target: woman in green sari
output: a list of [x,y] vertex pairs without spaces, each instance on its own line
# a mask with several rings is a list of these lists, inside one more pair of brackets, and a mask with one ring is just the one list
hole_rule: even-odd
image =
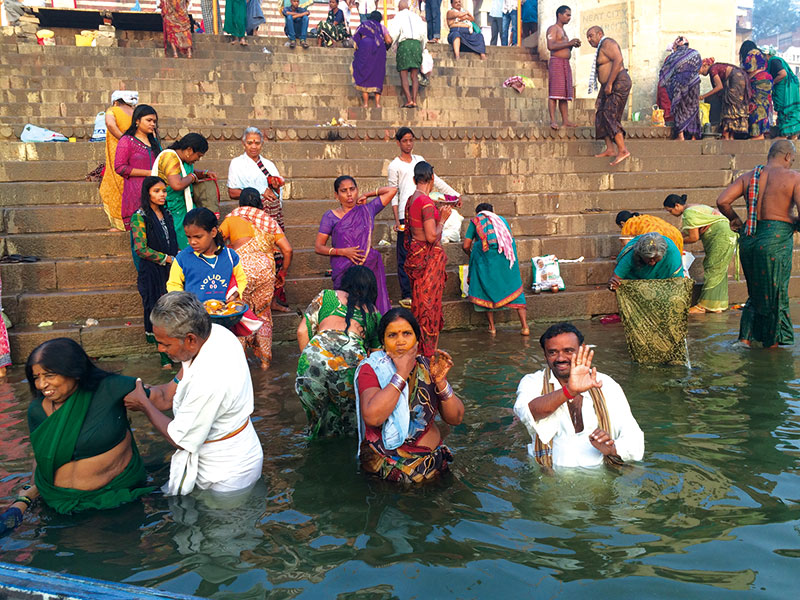
[[496,334],[493,311],[511,308],[516,310],[521,324],[521,335],[526,336],[530,334],[526,316],[526,304],[517,255],[516,244],[510,232],[510,228],[507,221],[493,212],[493,205],[481,202],[476,208],[476,216],[471,220],[463,242],[462,248],[469,257],[469,298],[478,312],[486,312],[489,323],[489,334]]
[[768,70],[773,79],[773,89],[772,93],[773,105],[777,115],[777,125],[780,135],[795,140],[800,132],[800,81],[792,69],[783,58],[775,55],[775,50],[771,49],[766,52],[769,57]]
[[718,313],[728,309],[728,266],[737,248],[738,234],[731,230],[727,218],[714,208],[704,205],[686,206],[687,196],[671,194],[664,201],[664,206],[671,215],[681,217],[684,242],[686,244],[702,241],[705,254],[703,262],[704,281],[700,297],[697,304],[688,310],[693,314],[712,312]]
[[145,487],[146,473],[130,428],[123,399],[135,387],[136,379],[105,372],[94,365],[79,344],[69,338],[57,338],[40,344],[29,356],[26,366],[26,375],[34,398],[28,409],[30,439],[36,463],[34,473],[35,489],[47,504],[59,513],[70,513],[84,510],[114,508],[151,492],[155,488]]
[[194,164],[203,157],[208,150],[208,143],[205,137],[197,133],[189,133],[160,153],[153,164],[151,175],[156,176],[167,182],[167,194],[165,206],[172,216],[179,249],[185,248],[188,244],[183,225],[186,214],[195,207],[192,195],[192,184],[209,179],[216,179],[214,172],[196,170]]

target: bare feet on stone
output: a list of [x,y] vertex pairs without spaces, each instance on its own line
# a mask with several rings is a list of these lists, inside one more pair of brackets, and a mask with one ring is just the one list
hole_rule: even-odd
[[608,149],[603,152],[599,154],[593,155],[596,157],[607,157],[616,156],[616,154],[612,149]]
[[559,130],[559,126],[556,122],[552,121],[551,120],[550,125],[551,129],[555,130]]
[[565,127],[577,127],[577,124],[568,121],[561,124]]
[[617,155],[616,159],[610,163],[611,166],[615,166],[619,164],[631,156],[629,150],[628,152],[627,150]]

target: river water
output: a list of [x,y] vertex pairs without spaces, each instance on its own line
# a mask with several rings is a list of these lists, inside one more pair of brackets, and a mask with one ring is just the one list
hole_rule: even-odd
[[[115,511],[63,517],[41,506],[29,512],[23,525],[0,541],[2,561],[219,599],[294,598],[385,598],[612,597],[792,597],[800,564],[800,382],[797,348],[766,351],[733,349],[739,313],[692,318],[689,343],[692,367],[641,367],[629,362],[621,326],[580,321],[588,342],[597,345],[595,365],[621,383],[647,440],[644,460],[617,473],[603,469],[565,472],[543,477],[525,452],[530,437],[511,411],[519,378],[544,366],[537,337],[524,342],[515,330],[500,330],[493,341],[482,331],[446,333],[440,344],[456,358],[450,380],[466,404],[464,424],[450,429],[447,440],[456,458],[450,477],[419,489],[403,489],[365,479],[356,471],[354,440],[305,441],[305,417],[292,387],[297,348],[285,345],[276,348],[276,362],[267,374],[253,371],[257,408],[253,419],[265,450],[264,479],[242,506],[221,506],[202,498],[169,499],[157,494]],[[9,383],[0,385],[0,496],[6,497],[31,473],[25,411],[30,397],[18,368]],[[139,413],[133,417],[136,438],[154,484],[165,481],[170,450]],[[104,362],[102,366],[156,382],[172,377],[158,370],[156,359]],[[793,305],[795,323],[800,321],[800,307]]]

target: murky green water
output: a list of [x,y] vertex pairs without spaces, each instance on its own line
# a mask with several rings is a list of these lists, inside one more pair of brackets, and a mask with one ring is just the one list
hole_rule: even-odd
[[[264,481],[244,506],[234,509],[216,508],[194,498],[168,499],[159,495],[114,511],[65,518],[39,507],[0,546],[3,561],[221,599],[280,598],[429,598],[612,597],[793,597],[800,567],[800,380],[797,366],[800,350],[749,351],[730,348],[738,326],[738,313],[694,319],[690,327],[691,368],[642,368],[628,362],[621,325],[578,324],[597,347],[596,365],[623,385],[646,439],[645,460],[618,475],[602,470],[563,473],[543,478],[524,450],[530,437],[511,412],[518,379],[543,365],[537,338],[524,343],[514,330],[501,331],[492,342],[482,332],[446,333],[441,344],[457,358],[451,380],[466,404],[465,424],[451,430],[447,439],[456,457],[451,477],[425,488],[404,490],[363,479],[355,469],[355,441],[306,442],[302,434],[305,418],[293,390],[294,346],[279,347],[275,365],[267,374],[253,373],[257,394],[256,426],[265,449]],[[24,411],[29,399],[23,382],[0,386],[0,495],[7,496],[31,468]],[[161,484],[167,475],[169,449],[136,414],[136,435],[153,480]],[[104,365],[152,379],[166,379],[153,360]]]

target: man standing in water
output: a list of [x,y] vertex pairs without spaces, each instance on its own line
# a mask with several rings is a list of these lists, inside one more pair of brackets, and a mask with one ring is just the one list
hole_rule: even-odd
[[[600,91],[597,98],[595,119],[596,139],[605,139],[606,149],[596,157],[616,157],[609,165],[615,166],[630,156],[624,142],[625,132],[621,124],[625,106],[631,89],[631,79],[624,65],[620,48],[616,40],[605,37],[602,27],[594,26],[587,31],[587,38],[590,44],[596,51],[591,71],[588,91],[591,95],[600,86]],[[612,141],[616,146],[616,151],[612,147]]]
[[558,323],[548,328],[540,338],[547,365],[546,369],[524,376],[518,387],[514,411],[531,434],[533,443],[528,445],[529,454],[543,467],[595,467],[604,463],[618,464],[624,461],[641,460],[644,452],[644,436],[631,412],[623,390],[611,377],[598,373],[592,365],[594,351],[583,344],[584,337],[576,327],[569,323]]
[[[778,140],[770,147],[766,166],[761,165],[741,176],[722,193],[717,200],[718,209],[731,221],[731,229],[740,233],[739,246],[741,263],[747,282],[748,298],[741,315],[739,337],[739,343],[749,347],[754,339],[766,347],[794,344],[793,328],[789,311],[789,284],[792,268],[793,234],[797,227],[798,217],[792,213],[800,212],[800,174],[790,169],[796,157],[795,145],[789,140]],[[744,224],[731,205],[740,197],[745,199],[747,212]]]
[[559,126],[556,121],[555,111],[557,104],[561,114],[562,124],[566,127],[575,127],[568,119],[568,102],[573,100],[573,79],[570,63],[571,49],[580,47],[581,41],[577,38],[569,39],[564,29],[571,19],[571,10],[568,6],[562,5],[557,10],[557,22],[549,27],[546,34],[547,42],[547,47],[551,54],[548,64],[548,81],[549,93],[548,100],[551,129],[558,130]]

